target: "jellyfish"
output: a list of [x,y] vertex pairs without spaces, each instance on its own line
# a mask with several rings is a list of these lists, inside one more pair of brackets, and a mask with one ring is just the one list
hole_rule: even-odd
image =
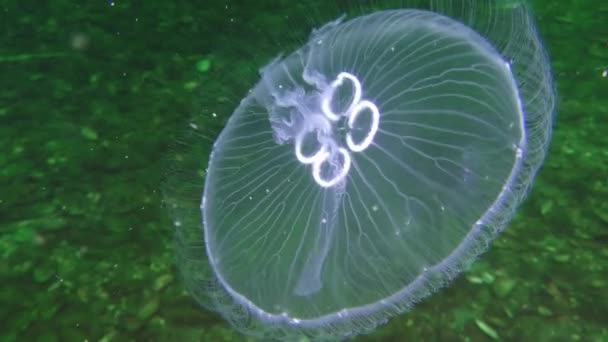
[[378,11],[351,18],[342,17],[313,30],[306,44],[287,55],[278,57],[260,70],[260,80],[240,102],[213,145],[199,201],[200,210],[182,210],[190,225],[181,218],[175,224],[182,248],[192,250],[180,265],[188,287],[201,304],[220,313],[240,331],[265,339],[287,340],[303,335],[313,340],[340,339],[369,332],[443,286],[468,267],[505,227],[527,193],[545,156],[550,137],[556,97],[548,59],[527,6],[519,2],[489,1],[436,1],[430,10],[394,9]]

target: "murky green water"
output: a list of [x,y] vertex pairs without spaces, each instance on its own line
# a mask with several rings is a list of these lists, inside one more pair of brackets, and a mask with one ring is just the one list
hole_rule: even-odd
[[[5,341],[240,341],[245,339],[215,314],[202,310],[186,292],[175,273],[172,228],[159,191],[170,162],[168,156],[192,116],[206,115],[209,130],[216,133],[257,77],[257,70],[281,51],[289,51],[305,40],[313,24],[335,17],[338,12],[324,0],[301,4],[291,1],[103,1],[5,1],[0,4],[0,277],[0,340]],[[608,77],[608,25],[608,3],[589,0],[533,1],[540,31],[552,58],[559,98],[558,113],[552,144],[545,164],[517,217],[480,260],[451,286],[426,299],[413,310],[357,341],[608,341]]]

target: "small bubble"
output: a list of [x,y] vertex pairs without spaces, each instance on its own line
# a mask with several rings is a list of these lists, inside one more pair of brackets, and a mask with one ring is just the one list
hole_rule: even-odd
[[378,210],[378,206],[377,205],[373,205],[371,208],[373,212],[374,210],[374,212]]

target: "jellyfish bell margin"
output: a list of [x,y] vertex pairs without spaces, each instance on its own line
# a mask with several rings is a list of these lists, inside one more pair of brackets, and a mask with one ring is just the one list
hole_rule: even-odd
[[[313,32],[308,42],[285,58],[278,58],[261,70],[261,79],[236,109],[212,147],[203,194],[197,202],[183,200],[185,190],[178,189],[166,197],[174,206],[180,271],[189,290],[202,305],[221,314],[238,330],[258,338],[285,340],[304,335],[314,340],[339,339],[369,332],[443,286],[465,269],[507,224],[529,188],[545,154],[550,135],[555,98],[549,63],[527,7],[468,1],[455,10],[439,0],[435,12],[405,9],[380,11],[330,23]],[[496,14],[493,19],[479,18],[485,5]],[[515,42],[504,32],[517,33]]]

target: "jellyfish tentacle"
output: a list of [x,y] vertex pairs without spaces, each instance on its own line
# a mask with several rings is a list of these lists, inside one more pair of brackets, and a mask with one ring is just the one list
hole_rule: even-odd
[[309,251],[297,281],[293,290],[295,295],[302,296],[309,296],[318,292],[323,288],[322,271],[328,257],[335,238],[338,221],[337,215],[343,195],[343,191],[338,187],[332,187],[323,191],[321,204],[322,212],[319,218],[315,241],[312,249]]

